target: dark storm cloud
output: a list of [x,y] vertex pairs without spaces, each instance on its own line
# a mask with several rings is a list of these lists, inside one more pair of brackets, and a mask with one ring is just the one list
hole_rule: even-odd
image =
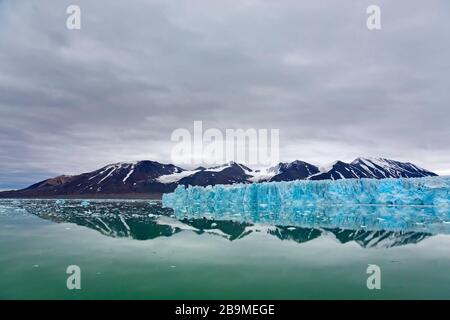
[[[193,120],[203,120],[206,127],[229,128],[280,128],[281,160],[301,159],[319,164],[337,159],[348,160],[358,156],[381,156],[411,161],[440,173],[449,172],[450,152],[448,145],[450,115],[448,81],[450,48],[449,5],[446,1],[310,1],[271,1],[267,0],[223,1],[75,1],[82,9],[82,30],[72,32],[65,27],[66,7],[74,1],[24,1],[0,1],[0,188],[29,184],[48,174],[77,173],[93,169],[110,162],[139,159],[154,159],[169,163],[171,147],[170,134],[176,128],[192,128]],[[374,2],[382,8],[382,31],[368,31],[366,27],[366,7]]]

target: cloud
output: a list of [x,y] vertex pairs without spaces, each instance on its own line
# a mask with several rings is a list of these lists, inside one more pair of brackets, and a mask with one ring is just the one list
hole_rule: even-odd
[[378,1],[382,11],[382,31],[369,31],[366,27],[366,11],[369,1],[316,1],[312,2],[250,0],[231,3],[217,0],[175,1],[77,1],[81,8],[82,30],[72,32],[65,27],[66,8],[72,1],[0,1],[0,187],[23,186],[41,179],[44,175],[73,174],[94,169],[111,162],[144,158],[170,162],[171,132],[178,128],[192,129],[194,120],[202,120],[207,128],[280,128],[281,160],[301,159],[315,163],[325,163],[336,159],[349,160],[358,156],[381,156],[410,161],[439,172],[449,171],[450,153],[448,145],[450,115],[448,81],[450,46],[447,13],[450,5],[445,2],[401,1]]

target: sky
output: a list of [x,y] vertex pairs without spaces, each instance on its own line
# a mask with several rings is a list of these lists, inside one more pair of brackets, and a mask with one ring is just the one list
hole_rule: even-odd
[[[299,159],[315,164],[323,164],[337,160],[350,161],[357,157],[383,157],[411,162],[440,174],[450,174],[450,82],[450,1],[319,0],[315,1],[281,0],[254,0],[224,1],[212,0],[162,1],[126,0],[66,1],[0,0],[0,189],[21,188],[40,180],[61,174],[76,174],[93,170],[114,162],[148,159],[169,163],[174,142],[170,140],[171,133],[178,128],[193,129],[193,121],[202,120],[204,128],[280,129],[280,161]],[[76,3],[81,9],[81,30],[66,29],[66,7]],[[373,3],[381,7],[381,30],[368,31],[366,8]]]

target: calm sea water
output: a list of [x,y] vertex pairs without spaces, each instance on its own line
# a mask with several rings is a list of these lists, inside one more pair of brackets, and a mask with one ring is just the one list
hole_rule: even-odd
[[[261,219],[205,216],[182,216],[154,201],[2,200],[0,204],[0,299],[317,299],[450,299],[450,220],[448,211],[430,211],[426,208],[334,208],[329,210],[309,209],[288,220],[272,217]],[[381,290],[368,290],[366,283],[368,275],[366,271],[369,264],[377,264],[381,269]],[[66,268],[70,265],[78,265],[81,269],[81,290],[68,290]]]

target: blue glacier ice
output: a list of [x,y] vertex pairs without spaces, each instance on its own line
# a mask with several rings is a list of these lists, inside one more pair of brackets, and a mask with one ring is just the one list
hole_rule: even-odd
[[425,178],[385,179],[380,180],[372,179],[325,180],[319,181],[300,180],[287,182],[275,182],[248,184],[222,185],[203,187],[190,187],[178,186],[173,193],[163,195],[163,206],[173,208],[177,217],[211,217],[217,219],[233,219],[243,221],[281,225],[308,226],[312,227],[323,226],[345,228],[360,228],[394,230],[417,230],[438,233],[450,233],[450,178],[435,177]]
[[338,204],[391,205],[426,205],[433,206],[450,204],[450,177],[428,177],[426,178],[372,179],[323,180],[319,181],[301,180],[286,182],[273,182],[249,184],[220,185],[204,187],[192,186],[188,187],[178,186],[174,193],[163,195],[163,204],[170,207],[201,205],[201,206],[226,207],[237,205],[254,205],[278,208],[282,205],[334,205]]

